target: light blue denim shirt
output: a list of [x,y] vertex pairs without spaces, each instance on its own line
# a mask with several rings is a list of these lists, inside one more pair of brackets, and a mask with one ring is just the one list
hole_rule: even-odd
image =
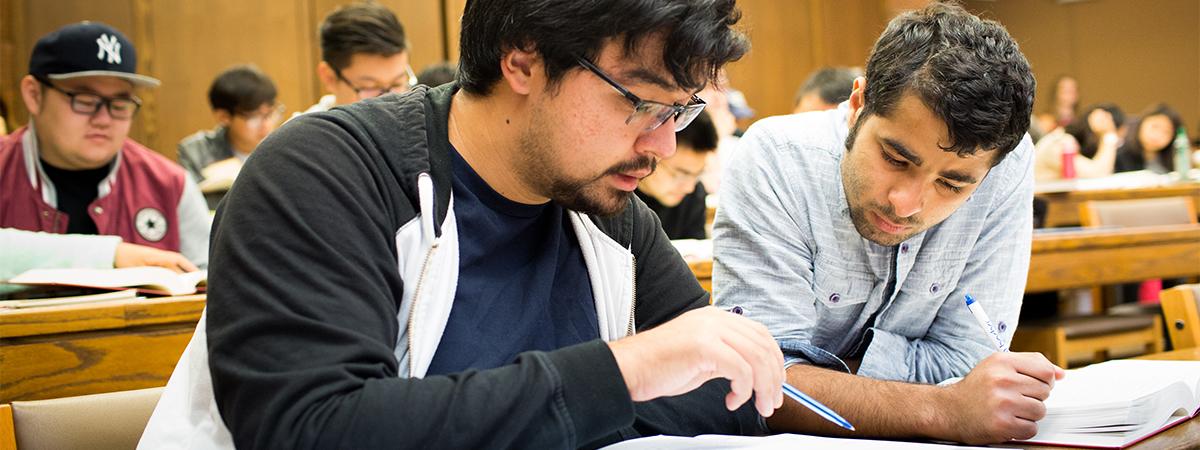
[[982,305],[1007,343],[1016,327],[1029,264],[1032,228],[1032,145],[1027,135],[1002,163],[992,169],[969,199],[945,221],[891,248],[862,239],[851,222],[839,165],[845,152],[848,107],[845,103],[835,110],[769,118],[758,122],[746,133],[725,172],[714,229],[714,287],[719,307],[742,306],[746,315],[766,325],[782,346],[789,364],[806,363],[845,369],[842,358],[863,353],[858,374],[879,379],[931,383],[966,374],[982,359],[997,349],[965,306],[964,295],[972,294]]

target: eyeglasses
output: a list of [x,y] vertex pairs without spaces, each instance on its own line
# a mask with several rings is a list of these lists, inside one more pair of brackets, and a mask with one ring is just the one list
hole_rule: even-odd
[[701,175],[701,173],[690,173],[672,166],[662,161],[661,161],[656,165],[660,168],[664,169],[664,174],[670,176],[672,182],[676,185],[692,185],[698,182]]
[[243,117],[248,128],[254,129],[258,129],[267,124],[277,124],[282,117],[286,109],[284,104],[280,103],[273,106],[271,110],[265,113],[249,114],[236,114]]
[[362,100],[377,97],[391,92],[400,93],[410,90],[418,84],[418,81],[410,66],[406,66],[405,71],[406,80],[386,87],[375,87],[361,88],[356,86],[349,80],[344,77],[339,69],[335,69],[334,72],[338,79],[343,82],[354,91],[358,99]]
[[704,108],[706,104],[702,99],[693,94],[687,105],[674,104],[670,105],[642,99],[625,88],[618,83],[591,62],[583,58],[577,58],[578,63],[605,81],[633,104],[634,111],[626,120],[626,124],[639,127],[643,133],[655,130],[669,119],[674,118],[676,132],[680,131],[687,127]]
[[124,98],[111,98],[89,93],[69,92],[45,80],[35,77],[41,84],[61,93],[69,98],[71,109],[77,113],[89,116],[93,116],[103,107],[107,108],[108,113],[113,119],[126,120],[132,118],[140,108],[142,101],[135,96]]

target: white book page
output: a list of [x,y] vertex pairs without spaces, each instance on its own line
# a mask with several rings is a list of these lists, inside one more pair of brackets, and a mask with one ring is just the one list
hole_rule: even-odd
[[969,447],[916,442],[893,441],[861,439],[836,438],[794,434],[781,434],[761,437],[719,435],[703,435],[695,437],[657,436],[636,439],[615,444],[604,448],[604,450],[670,450],[681,449],[720,450],[726,449],[785,450],[812,448],[847,450],[876,450],[899,449],[906,450],[937,449],[984,450],[986,447]]

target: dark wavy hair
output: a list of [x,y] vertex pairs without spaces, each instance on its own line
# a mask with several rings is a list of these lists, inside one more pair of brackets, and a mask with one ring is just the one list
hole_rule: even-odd
[[1087,107],[1068,124],[1064,128],[1065,132],[1075,138],[1080,145],[1080,155],[1091,158],[1095,155],[1100,143],[1100,137],[1093,132],[1088,121],[1088,116],[1094,111],[1098,109],[1102,109],[1108,112],[1113,118],[1114,124],[1118,127],[1122,126],[1126,121],[1126,117],[1122,109],[1117,105],[1110,103],[1102,103]]
[[319,37],[322,55],[322,60],[338,71],[345,69],[350,64],[353,54],[368,54],[389,57],[407,50],[407,42],[404,28],[391,10],[384,6],[373,2],[351,3],[339,7],[325,17],[319,29]]
[[568,71],[580,69],[576,58],[581,57],[594,61],[607,39],[619,39],[627,53],[635,50],[644,38],[662,36],[665,40],[663,63],[677,85],[683,89],[697,90],[716,77],[717,71],[726,63],[737,60],[749,50],[749,40],[733,27],[742,16],[732,0],[468,0],[462,19],[458,78],[463,90],[476,95],[486,95],[501,78],[500,61],[504,54],[513,49],[536,50],[544,60],[547,75],[552,89]]
[[995,21],[980,19],[954,4],[934,3],[924,8],[903,14],[893,19],[875,44],[867,64],[863,109],[846,141],[847,149],[851,146],[859,126],[871,115],[888,116],[906,93],[914,93],[947,125],[951,143],[944,150],[966,155],[982,151],[997,151],[992,164],[997,164],[1015,148],[1029,128],[1036,84],[1028,62],[1004,27]]

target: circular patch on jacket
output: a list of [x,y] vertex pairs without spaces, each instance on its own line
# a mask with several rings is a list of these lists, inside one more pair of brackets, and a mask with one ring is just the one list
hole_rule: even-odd
[[135,228],[139,235],[144,239],[151,242],[157,242],[163,239],[167,232],[168,223],[163,213],[155,208],[146,207],[138,211],[135,217]]

